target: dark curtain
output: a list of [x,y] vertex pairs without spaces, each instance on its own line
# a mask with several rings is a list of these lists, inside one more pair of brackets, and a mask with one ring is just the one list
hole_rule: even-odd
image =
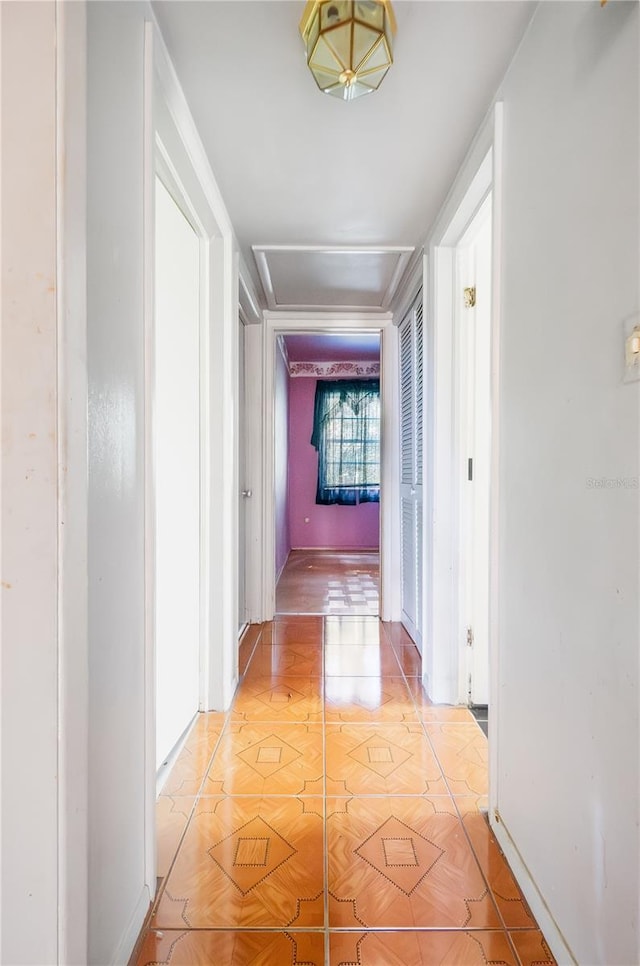
[[332,504],[353,505],[365,502],[379,502],[380,464],[380,392],[378,379],[318,381],[315,396],[314,421],[311,442],[318,452],[318,483],[316,497],[316,504]]

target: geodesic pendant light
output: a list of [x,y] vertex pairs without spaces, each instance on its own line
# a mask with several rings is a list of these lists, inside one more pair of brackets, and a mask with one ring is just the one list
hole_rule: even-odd
[[300,30],[306,47],[307,63],[321,91],[348,101],[377,90],[393,61],[392,43],[396,30],[396,23],[390,0],[308,0],[300,25]]

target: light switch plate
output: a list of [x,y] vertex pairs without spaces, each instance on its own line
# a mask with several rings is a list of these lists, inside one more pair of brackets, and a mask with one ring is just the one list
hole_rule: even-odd
[[635,330],[640,328],[640,314],[634,314],[623,321],[623,382],[628,383],[640,381],[640,353],[630,356],[628,352],[628,341],[632,336]]

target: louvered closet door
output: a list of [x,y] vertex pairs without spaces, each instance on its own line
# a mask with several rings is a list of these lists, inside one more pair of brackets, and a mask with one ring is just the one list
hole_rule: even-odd
[[401,449],[401,540],[402,622],[420,649],[422,645],[421,631],[422,623],[422,486],[423,464],[423,320],[422,295],[418,299],[400,326]]

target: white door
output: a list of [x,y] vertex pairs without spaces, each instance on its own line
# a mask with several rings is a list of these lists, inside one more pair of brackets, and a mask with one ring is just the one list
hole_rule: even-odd
[[423,313],[422,292],[401,324],[399,329],[400,343],[401,463],[401,584],[402,622],[420,650],[422,650],[422,582],[423,567],[422,512],[423,438]]
[[459,326],[460,368],[459,372],[461,485],[460,518],[460,570],[461,634],[466,656],[467,691],[470,704],[487,706],[489,695],[489,540],[490,534],[489,501],[490,465],[491,295],[491,200],[489,196],[458,246],[456,280]]
[[200,249],[198,236],[160,179],[156,179],[155,234],[155,371],[154,397],[155,519],[156,570],[155,574],[156,766],[164,762],[199,708],[200,608],[200,345]]

